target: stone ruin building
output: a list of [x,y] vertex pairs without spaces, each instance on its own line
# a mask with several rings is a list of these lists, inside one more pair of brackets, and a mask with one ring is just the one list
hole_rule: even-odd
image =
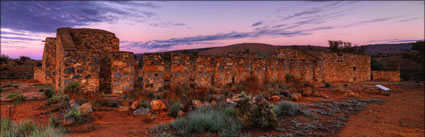
[[41,67],[36,67],[34,71],[34,78],[43,83],[50,83],[54,84],[56,90],[61,90],[68,84],[74,81],[78,81],[82,89],[87,92],[92,92],[110,94],[120,94],[137,90],[152,91],[156,91],[182,84],[189,84],[194,88],[209,88],[213,86],[224,86],[230,83],[238,83],[250,77],[256,77],[261,81],[274,81],[278,80],[285,81],[285,75],[290,74],[297,78],[311,82],[352,82],[371,81],[370,55],[366,55],[343,53],[344,54],[326,51],[307,51],[290,48],[281,48],[277,50],[275,54],[267,58],[260,58],[248,53],[230,53],[226,56],[192,56],[184,54],[176,54],[168,52],[162,53],[156,53],[134,54],[131,52],[119,51],[119,40],[113,33],[102,30],[94,29],[86,29],[58,28],[56,38],[46,37]]

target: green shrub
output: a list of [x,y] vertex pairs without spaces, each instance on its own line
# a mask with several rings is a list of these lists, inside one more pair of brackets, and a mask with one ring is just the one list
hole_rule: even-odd
[[281,103],[276,106],[275,105],[274,113],[275,111],[276,115],[281,116],[294,116],[298,114],[299,112],[299,108],[298,104],[295,104],[291,102],[286,101],[282,101]]
[[71,110],[67,110],[69,111],[65,113],[64,116],[66,118],[73,118],[75,119],[75,123],[78,124],[82,124],[87,123],[91,120],[89,115],[82,115],[78,110],[74,109],[69,109]]
[[3,92],[3,89],[0,85],[0,92]]
[[57,128],[50,126],[43,126],[30,119],[19,123],[16,123],[7,118],[2,118],[0,119],[1,123],[1,129],[0,136],[3,137],[22,137],[26,136],[35,137],[62,137],[63,135],[63,131]]
[[169,108],[169,110],[168,110],[170,115],[174,117],[177,117],[178,116],[178,112],[181,108],[181,107],[180,103],[176,102],[172,102]]
[[59,126],[59,122],[57,121],[56,116],[55,118],[53,114],[52,114],[49,121],[49,125],[55,127]]
[[70,83],[65,86],[64,91],[66,92],[77,93],[81,90],[80,87],[80,83],[76,81],[74,81]]
[[216,94],[216,92],[214,88],[209,88],[209,94]]
[[42,92],[43,92],[43,94],[48,98],[52,98],[50,97],[54,96],[55,93],[53,89],[51,88],[43,88],[38,91]]
[[25,98],[22,93],[9,93],[6,98],[11,99],[12,99],[12,100],[14,104],[18,104],[23,103],[23,102],[25,99]]
[[332,85],[328,82],[326,82],[324,83],[326,88],[330,88],[331,86]]
[[78,110],[74,109],[70,109],[67,113],[64,114],[65,117],[72,117],[77,119],[81,117],[81,114]]
[[236,120],[234,115],[230,115],[224,111],[226,109],[220,107],[216,108],[212,108],[204,107],[205,108],[200,108],[193,111],[183,118],[178,118],[175,122],[171,123],[171,127],[177,130],[180,134],[197,133],[211,132],[220,133],[231,133],[235,134],[239,133],[242,128],[241,123],[237,120]]
[[286,82],[294,80],[296,78],[294,76],[290,74],[286,74],[285,76],[285,80],[288,81]]
[[55,104],[61,102],[67,102],[69,100],[69,96],[65,95],[54,95],[46,101],[50,104]]
[[236,113],[236,118],[241,121],[242,125],[247,128],[255,127],[260,128],[272,128],[277,127],[278,123],[275,113],[273,111],[273,105],[272,105],[262,96],[257,96],[255,102],[256,103],[252,102],[251,97],[242,92],[242,93],[238,95],[239,100],[236,101],[235,109]]

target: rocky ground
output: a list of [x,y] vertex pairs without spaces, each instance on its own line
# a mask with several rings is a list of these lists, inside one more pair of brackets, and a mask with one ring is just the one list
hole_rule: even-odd
[[[332,88],[319,88],[320,96],[304,97],[294,103],[299,105],[302,114],[292,117],[278,117],[279,122],[279,129],[266,131],[256,129],[242,131],[241,136],[424,136],[424,85],[411,82],[402,82],[398,83],[384,82],[366,82],[362,83],[348,84],[343,83],[337,84],[332,84]],[[165,111],[153,114],[148,118],[141,116],[134,116],[131,111],[119,111],[120,108],[106,107],[90,113],[91,122],[79,125],[73,125],[65,126],[67,129],[67,135],[72,136],[152,136],[149,130],[157,125],[169,123],[176,120]],[[20,92],[27,97],[24,103],[16,105],[13,115],[13,119],[18,121],[31,118],[42,123],[48,123],[52,113],[53,115],[60,116],[60,112],[53,112],[48,108],[46,108],[46,97],[38,90],[48,86],[32,80],[1,80],[1,86],[10,85],[4,88],[0,95],[1,103],[1,117],[8,117],[10,113],[9,109],[13,106],[10,100],[5,98],[9,93]],[[377,84],[380,84],[389,87],[392,91],[390,96],[385,96],[369,89]]]

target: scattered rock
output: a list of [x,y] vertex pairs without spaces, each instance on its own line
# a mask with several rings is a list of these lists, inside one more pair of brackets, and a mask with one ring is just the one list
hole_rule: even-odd
[[311,96],[313,93],[313,89],[311,87],[307,87],[303,89],[302,95],[305,96]]
[[119,109],[119,111],[129,111],[131,109],[127,106],[120,106]]
[[238,101],[239,99],[239,97],[237,96],[233,96],[232,99],[232,101]]
[[165,104],[160,100],[154,100],[150,102],[151,109],[154,111],[158,111],[165,110],[167,108]]
[[211,104],[207,101],[204,101],[203,106],[205,107],[209,107],[210,105]]
[[184,114],[185,113],[181,110],[179,110],[178,113],[178,117],[182,117]]
[[71,125],[75,122],[75,118],[73,117],[68,117],[70,118],[66,118],[62,121],[62,125],[65,126]]
[[296,93],[291,93],[290,96],[290,98],[296,101],[300,100],[302,96],[302,94],[300,93],[294,92]]
[[192,104],[195,108],[199,108],[203,106],[202,102],[199,100],[192,100]]
[[80,105],[74,100],[73,99],[69,101],[69,104],[71,108],[75,109],[79,109]]
[[280,99],[280,97],[278,96],[272,96],[272,101],[279,101]]
[[118,100],[107,100],[105,104],[107,107],[118,107],[120,105],[120,101]]
[[131,105],[129,101],[125,100],[121,102],[120,106],[130,106]]
[[136,110],[139,106],[139,101],[134,101],[131,105],[131,109],[134,110]]
[[234,104],[236,102],[232,101],[232,100],[233,99],[227,98],[226,101],[228,103]]
[[78,109],[79,112],[83,115],[87,114],[91,112],[93,112],[92,105],[89,103],[85,103],[81,105]]
[[133,110],[133,115],[137,116],[140,115],[145,115],[149,114],[150,109],[148,108],[140,108],[136,109],[134,112]]
[[211,106],[216,106],[217,105],[216,101],[212,100],[210,103]]

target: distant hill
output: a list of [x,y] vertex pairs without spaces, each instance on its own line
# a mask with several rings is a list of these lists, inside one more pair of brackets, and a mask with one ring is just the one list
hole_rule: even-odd
[[389,53],[405,53],[410,51],[412,46],[412,44],[410,43],[402,43],[398,44],[381,44],[367,45],[363,45],[367,47],[365,53],[372,55],[380,53],[388,54]]
[[[248,50],[251,52],[260,52],[258,51],[265,52],[271,54],[275,52],[277,48],[290,48],[288,47],[307,50],[312,50],[329,51],[328,47],[319,46],[303,45],[273,45],[261,43],[239,43],[221,47],[216,47],[196,49],[183,50],[171,51],[173,53],[183,53],[196,52],[200,55],[223,56],[227,55],[228,52],[242,52]],[[399,44],[380,44],[368,45],[358,46],[361,47],[366,47],[365,52],[367,54],[374,55],[380,53],[388,54],[389,53],[404,53],[409,52],[413,44],[409,43],[401,43]]]

